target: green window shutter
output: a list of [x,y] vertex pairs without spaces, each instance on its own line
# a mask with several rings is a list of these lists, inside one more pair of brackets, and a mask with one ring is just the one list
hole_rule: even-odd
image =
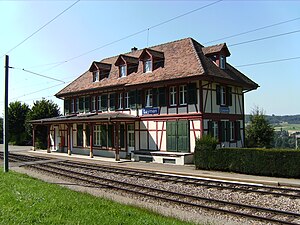
[[70,99],[65,99],[64,102],[64,110],[65,114],[69,114],[70,112]]
[[100,137],[101,142],[101,146],[106,147],[107,147],[107,130],[106,125],[102,125],[100,126],[101,134],[101,139]]
[[222,142],[226,141],[226,122],[225,121],[221,121],[220,126],[221,124],[221,140]]
[[114,129],[113,125],[108,125],[108,147],[113,147],[113,139]]
[[107,111],[107,109],[108,103],[107,105],[108,101],[108,95],[102,95],[101,98],[101,111]]
[[152,93],[153,103],[153,107],[157,107],[158,105],[158,91],[155,87],[155,89],[152,89]]
[[116,105],[115,101],[116,97],[115,99],[116,94],[114,93],[112,94],[110,94],[110,106],[109,106],[111,111],[114,111],[115,109],[115,105]]
[[212,121],[208,121],[208,134],[212,136],[214,136],[213,133],[213,122]]
[[81,112],[81,114],[84,110],[84,99],[85,98],[81,97],[79,99],[79,112]]
[[122,124],[120,126],[120,147],[123,148],[125,147],[125,140],[124,142],[125,136],[125,126],[126,125]]
[[216,104],[219,105],[221,104],[221,88],[218,84],[216,87]]
[[183,120],[185,121],[178,121],[177,124],[177,151],[180,152],[189,152],[189,121],[187,120]]
[[129,94],[129,105],[131,109],[136,109],[136,91],[130,91]]
[[89,146],[90,146],[90,125],[88,124],[86,124],[86,145]]
[[196,83],[192,83],[188,84],[187,88],[188,98],[188,104],[197,104],[197,90]]
[[232,106],[232,88],[231,87],[227,87],[226,90],[226,102],[227,106]]
[[236,139],[237,140],[241,140],[241,132],[240,134],[241,126],[240,121],[235,121],[235,125],[236,137],[235,135]]
[[158,106],[166,106],[166,88],[162,87],[158,89],[158,102],[159,100]]
[[167,121],[166,124],[167,140],[167,151],[177,151],[177,144],[176,131],[176,121]]
[[143,100],[143,91],[141,90],[137,90],[136,93],[136,100],[137,108],[140,108],[144,107]]
[[87,112],[90,112],[90,97],[88,96],[89,97],[85,97],[85,110],[83,111]]
[[77,146],[81,146],[82,148],[83,144],[83,125],[77,125]]
[[230,141],[230,122],[228,121],[227,120],[225,124],[226,128],[226,141]]

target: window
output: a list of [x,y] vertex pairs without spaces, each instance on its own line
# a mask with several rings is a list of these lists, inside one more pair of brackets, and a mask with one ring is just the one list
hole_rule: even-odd
[[114,93],[112,94],[110,94],[109,97],[110,98],[109,103],[110,103],[109,108],[112,112],[113,111],[115,110],[115,104],[116,106],[115,101],[115,95],[117,94]]
[[127,91],[125,94],[125,98],[124,96],[125,100],[125,109],[129,109],[129,94]]
[[94,112],[96,111],[96,96],[92,96],[92,100],[91,111]]
[[177,87],[174,86],[170,87],[169,91],[171,92],[169,92],[170,96],[169,94],[170,100],[169,98],[170,102],[170,106],[175,106],[177,105],[176,92],[176,88]]
[[108,147],[106,146],[107,144],[107,130],[106,125],[95,125],[94,128],[94,146],[101,146]]
[[148,90],[146,90],[145,99],[145,107],[152,107],[153,103],[153,99],[152,90],[150,89]]
[[230,121],[230,129],[229,127],[230,131],[230,141],[233,141],[235,138],[235,131],[234,122],[232,121]]
[[66,115],[70,113],[70,99],[65,99],[64,102],[64,114]]
[[118,109],[123,109],[123,93],[119,93],[118,96]]
[[220,67],[221,69],[225,69],[226,61],[226,60],[225,56],[221,55],[220,58]]
[[93,74],[93,82],[95,82],[99,81],[99,71],[94,71]]
[[126,65],[125,64],[120,66],[119,65],[120,77],[126,77]]
[[217,139],[219,139],[219,135],[218,122],[214,121],[208,121],[208,134],[209,134],[213,137]]
[[75,111],[75,107],[74,109],[75,105],[75,99],[72,99],[71,102],[71,112],[74,113]]
[[100,107],[101,111],[107,111],[108,105],[108,95],[102,95],[98,97],[101,97],[101,109]]
[[216,90],[216,101],[217,105],[226,106],[232,106],[232,88],[230,87],[221,86],[217,85]]
[[149,60],[145,60],[144,63],[144,73],[151,72],[152,72],[152,63],[151,59],[147,59]]
[[101,95],[97,96],[97,107],[98,111],[101,111]]
[[187,86],[185,85],[181,85],[180,88],[179,97],[179,101],[180,105],[186,105],[187,103]]
[[79,110],[79,98],[76,98],[76,111],[78,114]]

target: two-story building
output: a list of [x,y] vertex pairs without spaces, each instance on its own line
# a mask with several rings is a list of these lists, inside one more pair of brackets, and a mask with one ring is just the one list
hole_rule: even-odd
[[113,157],[130,158],[141,160],[182,164],[192,161],[192,155],[195,145],[195,139],[205,134],[210,134],[218,139],[221,147],[239,147],[244,146],[244,94],[259,87],[258,85],[227,62],[230,53],[225,43],[212,46],[204,47],[192,38],[188,38],[138,50],[134,47],[130,52],[92,62],[88,70],[67,86],[57,93],[56,97],[64,100],[64,116],[39,120],[31,122],[36,126],[43,124],[49,127],[48,146],[49,150],[62,151],[70,154],[72,153]]

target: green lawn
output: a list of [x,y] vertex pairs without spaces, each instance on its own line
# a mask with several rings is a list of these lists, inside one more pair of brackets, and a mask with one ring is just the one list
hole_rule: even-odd
[[289,123],[285,124],[276,125],[274,128],[276,131],[280,131],[281,129],[284,130],[291,132],[300,131],[300,124],[287,124]]
[[112,201],[100,198],[84,193],[76,192],[54,184],[50,184],[30,177],[26,175],[20,174],[14,172],[4,173],[0,166],[0,224],[22,224],[26,225],[37,224],[89,224],[87,225],[96,224],[157,224],[192,224],[177,220],[172,218],[164,217],[158,214],[132,206],[123,205]]

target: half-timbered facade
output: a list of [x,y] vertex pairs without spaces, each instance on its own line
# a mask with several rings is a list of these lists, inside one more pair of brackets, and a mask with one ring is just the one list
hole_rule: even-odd
[[131,52],[93,62],[87,71],[55,95],[64,101],[64,115],[60,117],[33,121],[33,125],[46,124],[49,129],[49,149],[71,153],[108,156],[119,158],[132,158],[136,160],[144,160],[183,164],[191,161],[195,145],[195,139],[205,134],[210,134],[218,139],[220,147],[244,147],[244,93],[256,89],[258,85],[228,63],[226,58],[231,55],[225,43],[207,47],[190,38],[180,40],[139,50],[134,47]]

